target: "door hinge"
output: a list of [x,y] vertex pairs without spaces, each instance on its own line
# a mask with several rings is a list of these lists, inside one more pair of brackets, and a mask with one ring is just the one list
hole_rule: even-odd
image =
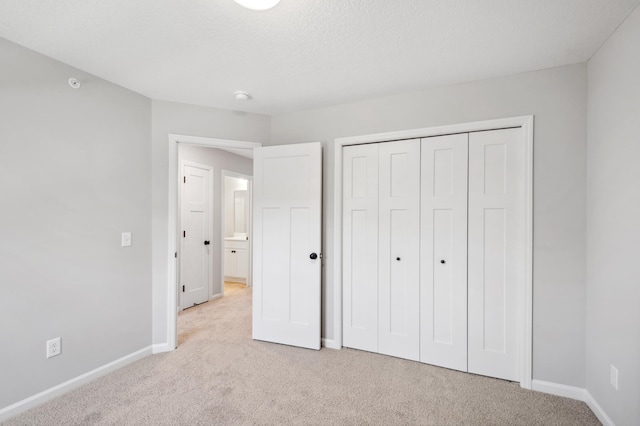
[[183,285],[182,288],[182,292],[185,292],[185,285]]
[[183,238],[186,238],[186,231],[183,231]]
[[186,176],[183,176],[183,183],[186,183]]

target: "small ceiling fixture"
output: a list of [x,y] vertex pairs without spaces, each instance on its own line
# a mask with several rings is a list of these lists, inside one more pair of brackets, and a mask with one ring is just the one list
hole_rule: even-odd
[[277,5],[280,0],[233,0],[237,3],[246,8],[254,10],[266,10],[271,8]]
[[77,89],[81,87],[81,85],[80,81],[75,78],[69,78],[68,83],[72,88]]
[[246,101],[252,98],[251,97],[250,94],[244,91],[239,90],[234,92],[234,97],[235,95],[236,100],[245,101]]

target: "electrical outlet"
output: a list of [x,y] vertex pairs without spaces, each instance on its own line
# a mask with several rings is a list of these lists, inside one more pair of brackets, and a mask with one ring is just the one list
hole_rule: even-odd
[[59,337],[47,341],[46,344],[46,358],[50,358],[54,356],[60,355],[61,351],[61,338]]
[[122,247],[128,247],[132,245],[132,239],[131,232],[123,232],[121,238],[121,243]]
[[611,384],[615,390],[618,390],[618,370],[615,366],[611,365],[610,366],[610,380]]

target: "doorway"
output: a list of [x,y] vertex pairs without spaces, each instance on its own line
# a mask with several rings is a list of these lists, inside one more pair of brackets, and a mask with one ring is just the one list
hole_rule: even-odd
[[243,288],[251,286],[251,249],[252,241],[251,232],[252,218],[251,214],[252,188],[252,176],[228,170],[222,170],[222,177],[223,192],[222,197],[223,243],[222,258],[223,294]]
[[[167,325],[166,346],[156,348],[155,352],[169,351],[177,348],[177,317],[180,310],[179,303],[179,292],[182,288],[178,286],[179,274],[179,259],[180,227],[178,201],[178,185],[180,180],[179,147],[202,147],[215,148],[239,154],[250,154],[254,148],[262,146],[261,143],[210,138],[184,135],[169,134],[169,174],[168,215],[168,245],[167,258],[168,262],[167,311],[166,323]],[[220,264],[222,259],[222,233],[219,232],[216,240],[221,243],[215,245],[220,251],[220,255],[214,257]],[[221,180],[214,180],[214,188],[221,192]],[[214,277],[218,275],[222,285],[222,266],[218,267],[219,276],[214,270]],[[210,299],[216,297],[215,288],[210,294]],[[220,208],[213,208],[214,213],[220,213]],[[213,223],[222,224],[222,219],[220,218]],[[212,235],[211,246],[216,237]],[[224,168],[219,166],[216,170],[221,170]],[[220,288],[219,295],[223,294]]]

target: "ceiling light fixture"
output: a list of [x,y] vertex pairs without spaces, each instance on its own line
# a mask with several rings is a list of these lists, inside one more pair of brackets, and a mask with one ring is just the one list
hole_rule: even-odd
[[234,94],[236,100],[245,101],[249,100],[251,98],[250,94],[244,91],[235,91]]
[[254,10],[266,10],[271,8],[277,5],[280,0],[233,0],[237,3],[246,8]]
[[77,89],[81,87],[81,82],[75,78],[74,79],[73,77],[68,79],[68,83],[72,88]]

